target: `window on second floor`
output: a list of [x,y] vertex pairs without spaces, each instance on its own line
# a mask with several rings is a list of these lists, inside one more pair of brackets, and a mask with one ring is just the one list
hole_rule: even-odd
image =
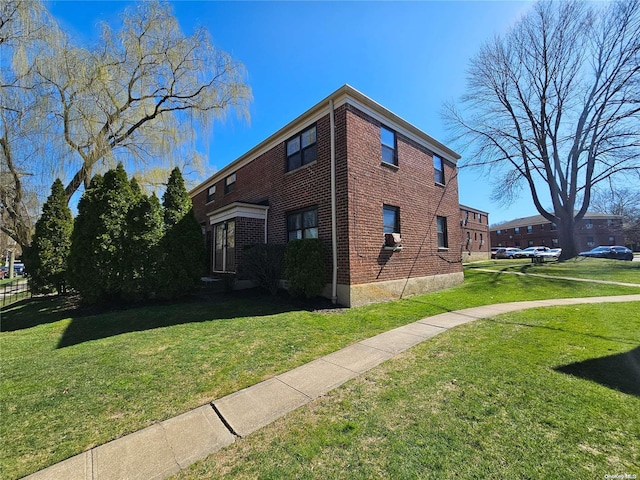
[[400,233],[400,216],[399,207],[388,205],[383,205],[383,233]]
[[437,232],[438,248],[448,248],[447,220],[446,217],[437,216]]
[[586,220],[585,221],[585,225],[587,229],[589,229],[593,228],[593,225],[592,220],[588,219]]
[[533,232],[533,228],[534,227],[530,226],[525,227],[527,228],[527,233],[529,233],[529,234]]
[[398,166],[397,149],[397,141],[395,132],[381,125],[381,138],[382,160],[385,163]]
[[231,193],[231,192],[235,191],[236,177],[236,173],[234,173],[225,178],[225,194]]
[[287,171],[292,171],[304,165],[311,163],[317,159],[316,126],[313,125],[286,142],[287,166]]
[[[441,184],[445,184],[444,171],[444,166],[442,158],[434,154],[433,156],[434,170],[434,178],[436,183]],[[475,213],[474,216],[475,219]]]
[[497,230],[496,233],[499,237],[502,233],[502,232],[501,230]]
[[288,241],[299,239],[318,238],[318,219],[317,208],[314,208],[291,213],[287,215]]
[[514,229],[514,233],[517,234],[521,233],[520,232],[520,228],[519,227],[515,227]]
[[213,201],[215,197],[216,187],[214,184],[213,186],[209,187],[207,191],[207,197],[206,202],[209,203]]

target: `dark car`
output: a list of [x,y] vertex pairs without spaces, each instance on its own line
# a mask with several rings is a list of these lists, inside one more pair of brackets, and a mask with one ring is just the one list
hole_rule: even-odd
[[626,260],[630,261],[633,260],[633,252],[629,249],[623,246],[600,246],[588,251],[579,253],[579,256],[597,258],[604,258],[611,259]]

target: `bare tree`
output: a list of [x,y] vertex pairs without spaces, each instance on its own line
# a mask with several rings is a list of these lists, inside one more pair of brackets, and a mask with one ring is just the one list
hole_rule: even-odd
[[[495,182],[494,198],[508,200],[524,187],[528,189],[538,213],[557,225],[563,259],[577,255],[573,233],[575,224],[587,212],[594,186],[615,176],[629,176],[637,179],[640,174],[640,6],[638,0],[611,2],[602,7],[579,1],[538,3],[509,33],[484,45],[470,63],[466,95],[462,97],[459,108],[452,104],[445,106],[445,117],[467,158],[461,167],[482,166]],[[551,198],[552,209],[542,207],[546,194]]]
[[590,210],[600,213],[622,216],[623,224],[624,242],[628,246],[637,248],[640,244],[640,191],[625,187],[616,186],[612,184],[605,187],[595,189],[593,192]]

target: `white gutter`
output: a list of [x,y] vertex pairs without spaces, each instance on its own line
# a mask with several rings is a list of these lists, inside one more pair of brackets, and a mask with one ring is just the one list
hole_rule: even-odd
[[335,147],[335,129],[334,106],[333,99],[329,99],[330,121],[330,131],[331,135],[330,139],[331,143],[331,216],[332,238],[332,289],[331,300],[333,304],[337,304],[337,272],[338,268],[337,259],[337,231],[336,208],[336,170]]

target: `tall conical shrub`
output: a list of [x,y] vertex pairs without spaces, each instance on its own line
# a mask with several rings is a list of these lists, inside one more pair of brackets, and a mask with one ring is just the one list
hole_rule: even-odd
[[197,221],[193,212],[191,199],[185,187],[183,178],[179,169],[175,168],[168,179],[167,188],[163,197],[164,221],[164,236],[161,244],[162,250],[162,261],[160,271],[158,293],[163,298],[172,299],[191,292],[200,284],[200,279],[204,270],[205,256],[205,243],[201,227]]
[[30,283],[33,293],[47,293],[55,291],[61,294],[66,292],[67,262],[71,244],[71,238],[73,227],[73,219],[71,211],[68,206],[64,187],[60,179],[56,179],[52,186],[50,195],[43,206],[42,215],[36,223],[34,236],[25,258],[26,268],[30,275]]

